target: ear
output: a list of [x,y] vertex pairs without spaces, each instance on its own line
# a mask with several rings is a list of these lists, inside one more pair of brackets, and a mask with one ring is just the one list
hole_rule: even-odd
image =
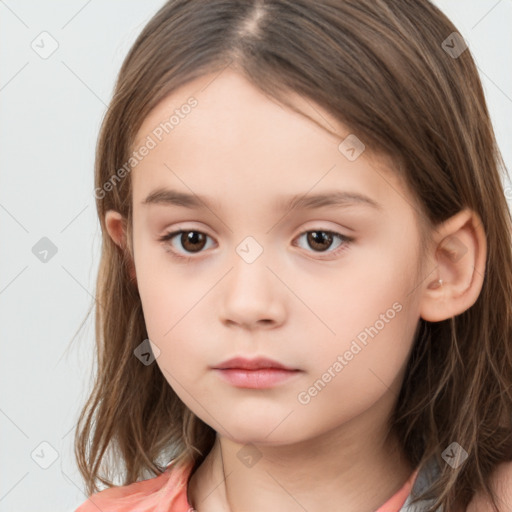
[[105,215],[105,222],[107,230],[110,236],[117,245],[123,249],[126,247],[126,243],[125,220],[123,216],[118,212],[113,210],[108,210]]
[[129,261],[128,266],[128,272],[131,280],[136,283],[136,277],[135,266],[133,260],[128,252],[127,245],[126,220],[119,212],[112,210],[108,210],[105,215],[105,224],[108,233],[116,245],[120,247]]
[[[486,235],[480,218],[473,210],[464,209],[443,223],[435,230],[433,247],[427,257],[433,264],[433,270],[423,284],[423,292],[420,304],[420,315],[425,321],[436,322],[441,321],[460,314],[470,308],[477,300],[482,288],[485,272],[487,249]],[[438,280],[443,279],[440,286]]]

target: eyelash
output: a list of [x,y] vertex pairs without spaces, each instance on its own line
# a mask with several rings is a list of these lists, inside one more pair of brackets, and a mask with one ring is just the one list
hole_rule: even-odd
[[[337,249],[327,253],[332,256],[335,256],[347,250],[354,239],[333,231],[322,229],[310,229],[300,233],[296,238],[300,238],[302,236],[312,232],[318,232],[330,234],[339,239],[342,243]],[[184,233],[190,233],[190,232],[202,234],[210,238],[207,234],[198,230],[190,229],[184,229],[167,233],[159,238],[157,239],[161,242],[169,242],[177,235]],[[166,244],[169,248],[165,248],[171,255],[173,257],[185,262],[189,262],[197,258],[194,256],[184,256],[170,247],[170,244]],[[319,252],[317,254],[323,254],[325,253]],[[203,251],[199,251],[198,254]]]

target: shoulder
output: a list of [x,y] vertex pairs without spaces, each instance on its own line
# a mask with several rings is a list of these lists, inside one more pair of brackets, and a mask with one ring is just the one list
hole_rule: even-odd
[[[496,499],[500,512],[507,512],[512,510],[512,461],[510,461],[499,465],[491,477],[491,486],[495,493]],[[484,497],[482,493],[478,493],[477,492],[468,506],[466,512],[495,512],[490,501],[487,497]]]
[[165,504],[168,512],[187,510],[186,483],[190,467],[175,468],[169,465],[165,471],[159,475],[146,480],[134,482],[128,485],[111,487],[100,491],[92,495],[74,511],[77,512],[98,512],[98,510],[114,510],[118,512],[149,512],[155,510],[160,503]]

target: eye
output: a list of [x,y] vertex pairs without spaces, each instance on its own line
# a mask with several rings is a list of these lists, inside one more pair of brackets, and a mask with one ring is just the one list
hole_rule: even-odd
[[[166,249],[173,257],[189,261],[195,258],[184,255],[189,254],[200,253],[205,247],[207,239],[210,238],[207,234],[196,230],[178,230],[165,234],[157,240],[165,243],[170,248]],[[354,239],[333,231],[317,229],[302,232],[296,239],[300,239],[306,235],[306,241],[308,245],[314,249],[313,252],[320,253],[327,253],[332,256],[334,256],[348,249],[349,245]],[[180,251],[175,249],[172,240],[179,236],[178,240],[184,250],[185,254]],[[338,244],[334,250],[328,250],[332,245],[334,240],[338,240]]]
[[[166,242],[170,242],[179,235],[182,235],[177,239],[186,252],[191,253],[199,252],[205,247],[206,239],[210,237],[204,233],[196,230],[179,230],[166,234],[158,239],[159,241]],[[178,258],[183,258],[187,260],[193,259],[182,254],[173,248],[173,243],[166,244],[172,247],[167,250],[173,255]]]
[[[331,231],[319,229],[315,229],[306,231],[300,234],[298,238],[299,239],[306,235],[306,243],[315,250],[312,252],[322,253],[326,252],[331,255],[336,255],[347,249],[350,244],[354,239],[343,235],[339,233]],[[329,251],[325,250],[332,246],[334,240],[338,240],[338,244],[334,250]]]

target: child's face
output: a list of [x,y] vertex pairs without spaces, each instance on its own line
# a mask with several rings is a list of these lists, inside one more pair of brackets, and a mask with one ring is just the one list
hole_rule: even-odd
[[[298,114],[276,104],[228,69],[219,75],[204,77],[180,89],[162,102],[144,121],[134,148],[147,144],[148,153],[133,170],[133,229],[136,276],[149,338],[161,350],[156,362],[179,397],[197,415],[222,435],[247,443],[284,444],[310,439],[344,424],[372,433],[383,428],[397,396],[419,318],[418,286],[425,276],[417,276],[419,234],[412,200],[398,179],[365,151],[352,162],[338,147],[349,131],[336,138]],[[299,371],[271,387],[256,389],[240,387],[226,381],[213,367],[234,356],[270,358]],[[364,203],[291,210],[283,206],[291,195],[304,197],[344,190],[367,196],[380,205],[380,210]],[[210,199],[207,207],[190,208],[166,204],[142,204],[143,199],[160,187]],[[336,129],[335,120],[317,107],[296,97],[300,106],[332,130]],[[164,243],[159,238],[178,229],[191,231],[189,240],[179,235]],[[172,129],[157,128],[174,114]],[[170,249],[193,259],[187,261],[171,256]],[[193,95],[198,105],[182,108]],[[349,243],[328,232],[355,239]]]

